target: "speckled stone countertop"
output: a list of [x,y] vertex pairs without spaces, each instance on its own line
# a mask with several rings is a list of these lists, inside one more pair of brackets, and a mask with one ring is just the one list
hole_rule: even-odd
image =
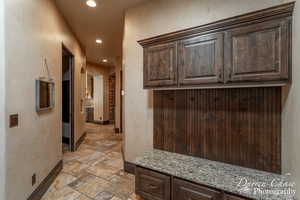
[[[293,194],[295,191],[292,183],[288,181],[288,177],[286,176],[270,173],[252,169],[237,166],[208,160],[159,150],[153,150],[136,159],[134,162],[136,165],[150,169],[167,174],[190,181],[239,195],[254,199],[261,199],[272,200],[285,199],[283,200],[295,199]],[[283,185],[283,183],[288,185]]]

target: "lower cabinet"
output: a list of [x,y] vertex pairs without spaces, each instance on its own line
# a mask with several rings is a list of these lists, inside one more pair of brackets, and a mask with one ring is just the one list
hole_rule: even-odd
[[171,192],[170,193],[171,187],[171,183],[170,185],[171,180],[170,176],[165,175],[149,170],[138,167],[136,169],[136,194],[140,195],[143,199],[148,200],[170,200]]
[[225,194],[224,196],[224,200],[247,200],[244,198],[240,197],[228,194]]
[[185,181],[175,178],[173,180],[173,200],[221,200],[222,198],[222,193],[219,191],[215,190],[205,187],[201,186]]
[[144,200],[246,200],[248,199],[229,194],[226,193],[220,190],[214,189],[196,184],[174,177],[157,172],[147,169],[139,167],[136,167],[136,194],[140,196]]

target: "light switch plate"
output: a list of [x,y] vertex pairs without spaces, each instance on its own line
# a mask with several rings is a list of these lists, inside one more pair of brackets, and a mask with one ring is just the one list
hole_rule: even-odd
[[19,126],[18,125],[18,120],[19,122],[18,118],[18,114],[12,114],[14,115],[10,115],[9,126],[11,128]]

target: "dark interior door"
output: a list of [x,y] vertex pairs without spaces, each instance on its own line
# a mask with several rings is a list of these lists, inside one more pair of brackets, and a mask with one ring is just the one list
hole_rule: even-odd
[[68,123],[70,123],[70,113],[69,115],[70,111],[70,82],[69,80],[65,80],[65,82],[64,80],[62,84],[63,90],[63,98],[62,107],[63,111],[62,116],[63,122]]
[[63,44],[62,46],[62,76],[67,71],[69,71],[69,78],[65,81],[63,76],[62,78],[62,119],[63,123],[69,123],[68,136],[69,134],[69,150],[71,151],[75,151],[75,146],[74,125],[74,74],[74,56]]

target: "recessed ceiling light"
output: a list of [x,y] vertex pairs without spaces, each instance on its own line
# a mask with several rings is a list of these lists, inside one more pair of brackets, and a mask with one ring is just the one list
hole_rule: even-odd
[[105,63],[109,61],[107,59],[103,59],[103,60],[101,61]]
[[96,7],[96,5],[97,5],[95,0],[87,0],[86,3],[89,7]]
[[100,39],[96,39],[96,43],[98,44],[102,44],[102,40]]

